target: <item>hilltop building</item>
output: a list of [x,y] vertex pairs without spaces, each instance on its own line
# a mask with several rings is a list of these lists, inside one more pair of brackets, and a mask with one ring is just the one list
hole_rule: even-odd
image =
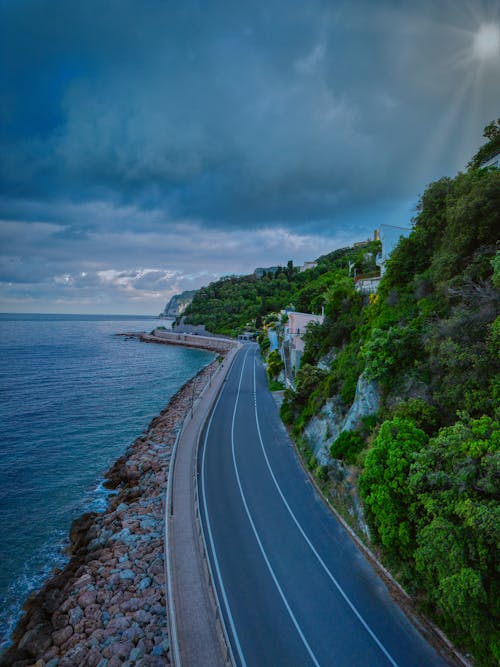
[[497,153],[482,163],[481,164],[481,168],[493,167],[500,168],[500,151],[497,152]]
[[381,277],[380,273],[376,274],[375,273],[371,274],[363,274],[355,277],[355,290],[363,294],[373,294],[377,292]]
[[378,233],[382,248],[380,253],[376,259],[377,266],[380,266],[380,275],[383,276],[385,269],[386,263],[389,257],[401,238],[407,237],[411,232],[411,228],[404,227],[386,224],[381,224]]
[[[381,245],[381,251],[376,258],[376,262],[377,270],[369,273],[355,275],[355,289],[362,294],[373,294],[377,292],[380,281],[384,273],[387,260],[399,241],[401,237],[406,237],[411,232],[410,228],[395,226],[394,225],[382,224],[379,229],[374,230],[373,241],[380,241]],[[371,242],[370,239],[366,241],[354,243],[354,248],[361,248],[367,246]]]
[[315,261],[305,261],[303,265],[299,268],[300,272],[315,268],[317,266],[317,262]]

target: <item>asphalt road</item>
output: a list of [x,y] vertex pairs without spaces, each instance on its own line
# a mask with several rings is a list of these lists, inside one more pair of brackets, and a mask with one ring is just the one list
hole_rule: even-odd
[[447,664],[422,637],[391,598],[385,585],[333,515],[324,505],[302,469],[279,417],[276,405],[267,387],[264,368],[256,345],[248,345],[239,352],[205,430],[198,469],[202,521],[219,597],[237,665],[283,667],[315,665],[341,667],[392,665],[422,667]]

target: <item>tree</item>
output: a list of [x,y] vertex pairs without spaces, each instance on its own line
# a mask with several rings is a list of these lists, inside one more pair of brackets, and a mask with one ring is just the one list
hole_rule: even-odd
[[428,446],[416,454],[408,478],[409,489],[417,498],[421,509],[416,518],[416,537],[415,566],[430,600],[439,612],[445,629],[461,643],[473,651],[480,664],[496,664],[491,658],[500,647],[492,621],[500,612],[497,565],[500,560],[498,545],[500,541],[500,509],[498,503],[500,495],[500,423],[488,417],[471,420],[465,417],[451,427],[441,429],[436,437],[430,440]]
[[483,136],[490,141],[500,137],[500,118],[495,121],[493,121],[486,126],[483,131]]
[[396,418],[382,424],[380,431],[365,459],[365,468],[359,479],[360,492],[368,510],[368,517],[378,540],[386,549],[404,559],[412,556],[414,545],[414,530],[413,521],[416,499],[408,486],[408,474],[415,455],[427,444],[428,436],[410,421],[405,419]]
[[342,431],[330,448],[330,453],[333,458],[342,459],[351,464],[355,464],[357,456],[364,446],[364,442],[358,433],[351,431]]

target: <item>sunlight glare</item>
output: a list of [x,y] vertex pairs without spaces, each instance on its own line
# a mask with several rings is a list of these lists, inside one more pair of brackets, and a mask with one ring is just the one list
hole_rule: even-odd
[[497,57],[500,55],[500,30],[498,25],[493,23],[482,24],[474,37],[473,46],[473,56],[478,59],[483,61]]

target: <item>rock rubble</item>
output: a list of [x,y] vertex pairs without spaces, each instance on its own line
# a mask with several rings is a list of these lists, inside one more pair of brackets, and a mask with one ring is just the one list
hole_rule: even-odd
[[40,591],[32,594],[24,605],[24,614],[13,633],[11,646],[0,660],[0,667],[115,667],[169,665],[169,643],[167,627],[164,555],[164,507],[167,477],[172,450],[178,432],[195,399],[199,396],[218,364],[215,360],[183,386],[160,414],[111,467],[106,474],[106,486],[117,492],[109,498],[107,509],[102,513],[88,513],[73,522],[70,533],[69,562],[63,570],[57,570]]

